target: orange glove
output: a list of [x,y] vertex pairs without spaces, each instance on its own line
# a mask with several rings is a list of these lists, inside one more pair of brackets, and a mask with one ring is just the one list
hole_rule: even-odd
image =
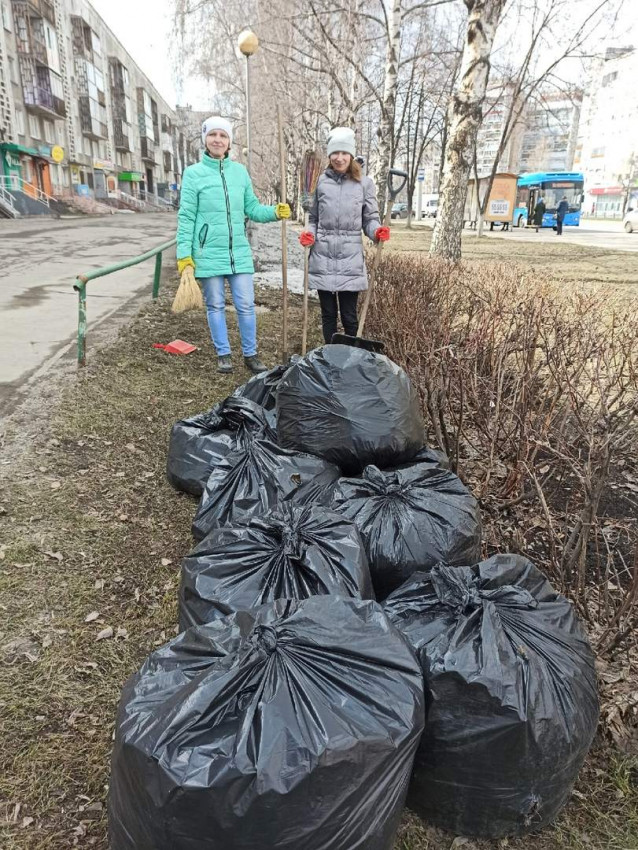
[[389,241],[390,237],[390,228],[386,226],[381,226],[376,229],[374,236],[376,242],[384,242]]
[[308,247],[312,246],[315,242],[315,237],[311,232],[307,231],[302,231],[299,237],[300,244],[304,247]]

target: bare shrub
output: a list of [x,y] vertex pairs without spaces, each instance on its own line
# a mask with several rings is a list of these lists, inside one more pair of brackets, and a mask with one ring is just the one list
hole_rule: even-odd
[[385,340],[389,355],[407,369],[420,394],[432,441],[447,452],[456,471],[472,486],[489,518],[487,547],[519,549],[534,555],[562,590],[569,594],[597,631],[601,648],[614,648],[632,635],[638,589],[638,562],[632,555],[636,534],[636,507],[617,479],[634,474],[638,409],[638,330],[635,301],[620,298],[612,289],[581,293],[511,264],[458,265],[411,255],[387,254],[379,269],[376,295],[368,326],[369,334]]

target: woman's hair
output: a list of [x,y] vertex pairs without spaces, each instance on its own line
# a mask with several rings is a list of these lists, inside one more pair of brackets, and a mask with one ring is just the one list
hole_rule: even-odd
[[[360,182],[362,178],[362,172],[361,165],[351,156],[350,162],[348,167],[346,173],[350,178]],[[328,167],[332,167],[329,159]]]

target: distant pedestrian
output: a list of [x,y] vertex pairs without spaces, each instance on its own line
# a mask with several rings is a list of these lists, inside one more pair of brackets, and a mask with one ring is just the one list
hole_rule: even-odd
[[308,229],[302,232],[299,240],[304,247],[311,246],[309,261],[309,287],[317,290],[320,302],[324,340],[328,344],[337,330],[338,312],[347,335],[356,336],[358,327],[357,304],[359,291],[367,290],[368,284],[361,230],[374,242],[387,241],[390,237],[390,228],[381,225],[374,183],[370,177],[362,176],[360,164],[356,161],[355,136],[353,129],[338,126],[330,132],[327,149],[330,164],[319,178],[310,209]]
[[533,219],[535,227],[537,233],[539,229],[543,224],[543,218],[546,211],[546,206],[543,198],[541,196],[537,202],[534,208]]
[[261,205],[254,193],[250,177],[244,166],[228,158],[232,139],[232,127],[229,121],[219,116],[212,116],[203,123],[202,132],[203,153],[201,162],[187,167],[183,173],[177,231],[177,262],[180,275],[194,275],[201,284],[206,304],[209,329],[218,357],[218,371],[224,373],[233,372],[233,366],[225,316],[225,281],[228,281],[236,311],[245,366],[254,374],[266,370],[257,353],[256,323],[253,276],[254,268],[251,250],[245,231],[245,218],[259,222],[273,222],[291,217],[288,204]]
[[556,215],[557,227],[557,235],[562,235],[564,219],[569,210],[569,203],[566,196],[563,196],[558,206]]

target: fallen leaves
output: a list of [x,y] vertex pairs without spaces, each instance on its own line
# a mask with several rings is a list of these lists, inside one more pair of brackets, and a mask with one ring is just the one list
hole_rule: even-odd
[[85,617],[84,622],[86,623],[90,623],[98,619],[100,615],[98,611],[92,611]]
[[96,641],[106,640],[112,638],[114,635],[114,631],[111,626],[107,626],[107,627],[103,629],[98,633],[96,637]]

